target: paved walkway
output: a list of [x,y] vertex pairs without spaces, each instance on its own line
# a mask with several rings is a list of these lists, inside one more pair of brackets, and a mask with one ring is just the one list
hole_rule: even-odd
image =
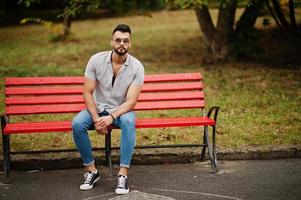
[[[0,199],[19,200],[33,199],[44,200],[142,200],[227,200],[227,199],[242,200],[300,200],[301,194],[301,159],[280,159],[276,160],[231,161],[222,161],[220,164],[220,174],[210,174],[210,165],[206,163],[159,165],[133,165],[130,172],[130,188],[131,192],[127,195],[122,196],[118,196],[113,193],[116,182],[116,168],[114,177],[109,177],[107,168],[100,167],[102,178],[95,186],[93,190],[84,192],[79,190],[79,184],[81,183],[83,173],[82,169],[78,169],[39,171],[12,171],[11,176],[11,184],[6,185],[0,182]],[[3,181],[3,173],[0,177]]]

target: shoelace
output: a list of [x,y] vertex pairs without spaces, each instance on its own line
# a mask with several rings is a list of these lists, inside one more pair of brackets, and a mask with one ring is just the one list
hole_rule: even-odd
[[84,183],[87,184],[85,183],[90,183],[91,180],[93,176],[93,173],[86,172],[84,175],[85,181]]
[[126,180],[126,178],[122,176],[121,176],[119,177],[118,178],[118,186],[116,187],[121,188],[125,188]]

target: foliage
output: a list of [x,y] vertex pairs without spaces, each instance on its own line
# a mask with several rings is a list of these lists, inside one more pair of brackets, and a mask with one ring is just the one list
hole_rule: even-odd
[[[61,32],[61,28],[58,28],[58,26],[54,26],[52,22],[47,21],[47,22],[42,19],[36,18],[26,18],[22,20],[21,19],[21,23],[25,23],[31,21],[31,22],[35,22],[43,25],[49,28],[51,31],[56,33],[57,34],[53,36],[52,35],[50,40],[53,41],[58,41],[67,39],[70,33],[71,26],[71,22],[72,18],[78,17],[81,14],[86,11],[88,12],[97,8],[101,5],[99,0],[65,0],[64,2],[65,6],[62,13],[57,16],[59,18],[64,18],[64,25],[63,32]],[[39,3],[39,0],[20,0],[19,3],[24,5],[28,7],[34,3]]]
[[40,3],[40,0],[19,0],[18,3],[19,4],[21,4],[27,7],[28,7],[35,3]]
[[202,5],[207,5],[209,0],[171,0],[173,1],[167,0],[167,2],[172,2],[176,4],[182,8],[194,8],[198,7]]
[[64,12],[57,16],[59,17],[70,16],[74,18],[74,17],[78,17],[81,14],[86,11],[88,12],[97,9],[100,5],[100,1],[98,0],[65,0],[65,7],[63,11]]
[[108,1],[103,1],[101,7],[101,8],[109,10],[111,14],[116,15],[134,14],[144,14],[148,11],[153,10],[160,10],[165,8],[165,0],[147,0],[143,1],[139,0],[132,0],[128,1],[120,0],[112,0]]

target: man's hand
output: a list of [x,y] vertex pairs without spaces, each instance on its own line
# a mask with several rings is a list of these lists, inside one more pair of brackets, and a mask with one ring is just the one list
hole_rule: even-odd
[[93,120],[95,128],[95,130],[98,132],[96,133],[103,134],[107,134],[108,132],[107,127],[113,123],[113,118],[109,115],[107,116],[103,116]]

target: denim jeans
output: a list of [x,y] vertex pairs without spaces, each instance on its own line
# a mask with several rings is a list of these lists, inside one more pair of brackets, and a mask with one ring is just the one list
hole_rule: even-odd
[[[92,152],[91,142],[88,134],[88,130],[94,129],[93,120],[88,110],[85,109],[76,115],[72,122],[73,136],[74,141],[83,161],[84,166],[88,166],[94,163],[94,158]],[[124,114],[119,117],[113,121],[113,125],[120,128],[121,130],[120,155],[120,167],[124,167],[129,168],[132,156],[132,155],[136,140],[135,117],[135,112],[129,112]],[[109,114],[106,110],[105,112],[99,113],[99,116],[105,116]]]

